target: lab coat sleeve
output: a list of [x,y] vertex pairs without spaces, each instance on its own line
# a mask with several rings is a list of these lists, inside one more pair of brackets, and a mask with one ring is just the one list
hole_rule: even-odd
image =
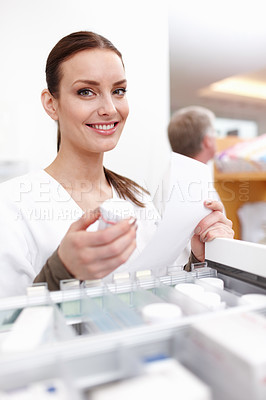
[[198,263],[200,262],[195,256],[192,251],[191,251],[188,262],[187,263],[184,267],[184,270],[189,271],[187,272],[191,271],[191,264],[194,263]]
[[[27,229],[23,220],[22,220],[17,208],[11,203],[0,201],[0,297],[5,297],[25,294],[27,286],[31,285],[36,274],[33,267],[32,256],[30,249],[34,247],[34,244],[30,237],[27,233]],[[28,245],[30,241],[32,245]]]
[[34,283],[46,282],[49,290],[52,291],[60,290],[60,280],[72,279],[75,277],[69,273],[61,260],[58,255],[58,248],[48,259],[46,263],[43,267],[38,275],[34,278]]

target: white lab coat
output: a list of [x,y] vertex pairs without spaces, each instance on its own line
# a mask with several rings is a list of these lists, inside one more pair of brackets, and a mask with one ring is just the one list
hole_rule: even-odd
[[[72,222],[81,217],[83,211],[64,188],[44,170],[39,170],[10,180],[0,184],[0,297],[25,294],[27,286],[31,285],[34,279],[53,252],[57,248]],[[140,199],[146,206],[145,210],[132,203],[138,221],[137,240],[137,248],[132,256],[136,256],[144,248],[155,232],[160,218],[150,197],[143,193]],[[117,193],[113,189],[113,201],[125,201],[118,198]],[[91,226],[88,230],[98,230],[98,221]]]

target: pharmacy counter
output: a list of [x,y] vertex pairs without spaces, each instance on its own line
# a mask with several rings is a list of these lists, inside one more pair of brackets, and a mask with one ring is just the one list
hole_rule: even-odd
[[101,281],[80,282],[73,280],[62,282],[62,291],[48,292],[42,284],[29,289],[27,296],[0,299],[0,399],[75,399],[79,400],[144,399],[151,396],[156,400],[165,396],[169,400],[179,398],[190,400],[266,400],[266,276],[263,266],[266,255],[266,246],[226,239],[217,239],[205,246],[207,263],[195,264],[191,272],[183,271],[181,267],[166,268],[164,276],[156,277],[149,270],[138,272],[135,276],[114,274],[112,283],[106,285]]

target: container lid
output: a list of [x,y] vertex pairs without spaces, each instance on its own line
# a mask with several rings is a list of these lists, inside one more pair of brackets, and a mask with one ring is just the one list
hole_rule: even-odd
[[177,318],[180,318],[182,315],[182,311],[181,309],[178,305],[170,303],[153,303],[143,307],[141,310],[141,315],[142,313],[143,319],[147,322],[156,322],[173,321]]
[[242,295],[238,302],[241,304],[262,305],[266,305],[266,295],[263,294],[252,293],[248,294]]
[[224,281],[222,279],[213,277],[207,277],[203,278],[200,278],[200,280],[216,287],[221,288],[219,289],[224,289]]
[[180,283],[182,284],[177,284],[175,287],[175,289],[191,297],[193,297],[204,292],[204,288],[201,286],[194,283]]

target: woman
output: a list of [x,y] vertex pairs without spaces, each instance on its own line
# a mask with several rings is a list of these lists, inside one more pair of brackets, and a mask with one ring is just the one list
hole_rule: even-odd
[[[25,288],[33,282],[47,281],[50,289],[58,289],[60,280],[74,277],[81,280],[104,278],[127,260],[134,251],[139,251],[145,246],[155,231],[158,216],[147,193],[139,185],[104,168],[103,163],[104,152],[111,150],[117,145],[129,112],[126,96],[126,77],[121,53],[106,38],[91,32],[76,32],[61,39],[48,56],[46,68],[47,89],[42,92],[42,103],[47,114],[58,123],[58,153],[54,161],[44,170],[34,172],[1,184],[0,196],[2,229],[0,227],[0,238],[3,247],[0,256],[0,288],[1,296],[6,296],[25,293]],[[198,260],[204,260],[204,242],[218,236],[233,237],[231,222],[224,217],[220,203],[214,202],[207,205],[213,212],[201,221],[192,240],[192,251]],[[138,233],[134,218],[124,219],[113,226],[103,230],[97,230],[97,221],[100,215],[97,207],[108,198],[117,201],[128,200],[137,215],[143,207],[147,212],[149,219],[142,218],[138,220]]]

